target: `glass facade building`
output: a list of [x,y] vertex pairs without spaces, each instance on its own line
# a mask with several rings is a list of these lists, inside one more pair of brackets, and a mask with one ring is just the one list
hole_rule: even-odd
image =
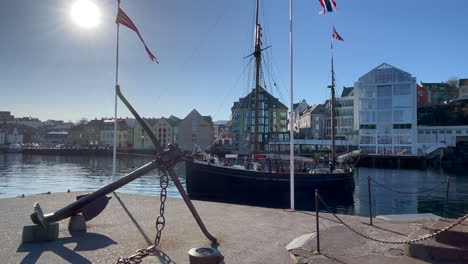
[[417,110],[416,79],[411,74],[384,63],[363,76],[355,83],[354,96],[354,103],[355,125],[359,130],[359,147],[365,153],[373,155],[415,155],[417,121],[416,116]]

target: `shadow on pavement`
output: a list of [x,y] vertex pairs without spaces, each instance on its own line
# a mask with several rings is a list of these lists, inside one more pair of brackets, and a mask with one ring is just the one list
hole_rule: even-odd
[[[71,237],[61,238],[55,241],[36,243],[22,243],[17,250],[17,252],[30,252],[20,263],[26,264],[27,263],[36,263],[44,252],[52,252],[64,259],[66,262],[73,263],[93,263],[76,252],[85,251],[91,251],[101,249],[118,243],[104,235],[93,233],[81,233],[79,234],[75,234]],[[71,243],[76,243],[76,247],[72,250],[64,246]],[[42,263],[47,262],[43,260]]]
[[144,231],[140,225],[137,221],[133,216],[121,199],[117,194],[118,193],[113,192],[113,194],[122,207],[129,217],[130,219],[134,224],[145,240],[148,246],[152,245],[153,244],[146,233]]

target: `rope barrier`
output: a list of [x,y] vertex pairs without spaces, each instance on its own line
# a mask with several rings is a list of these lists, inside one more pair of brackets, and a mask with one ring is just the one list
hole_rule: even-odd
[[351,231],[364,238],[377,242],[385,244],[397,244],[395,245],[410,244],[420,242],[425,240],[430,239],[438,235],[443,232],[448,231],[468,219],[468,214],[464,216],[459,218],[457,222],[453,223],[442,229],[438,231],[431,234],[414,239],[402,241],[389,241],[376,238],[372,237],[357,230],[346,223],[344,221],[331,211],[327,204],[324,202],[320,195],[318,195],[318,197],[321,202],[329,213],[331,213],[336,219],[338,221],[346,227]]
[[393,189],[385,185],[378,182],[374,179],[371,177],[369,177],[371,181],[372,181],[378,186],[388,190],[391,191],[402,194],[418,194],[432,191],[447,183],[451,179],[448,179],[428,189],[423,190],[415,192],[406,192]]

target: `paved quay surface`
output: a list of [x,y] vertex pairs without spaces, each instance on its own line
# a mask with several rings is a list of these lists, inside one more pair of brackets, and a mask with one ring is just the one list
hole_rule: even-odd
[[[121,256],[129,256],[139,249],[151,245],[155,234],[155,219],[159,213],[159,197],[114,193],[109,204],[102,214],[87,223],[88,233],[71,236],[67,230],[68,220],[60,221],[60,233],[58,241],[35,243],[21,243],[22,226],[32,224],[29,216],[33,211],[33,204],[38,201],[46,214],[57,210],[74,201],[78,193],[58,193],[28,196],[21,198],[0,199],[0,249],[1,263],[114,263]],[[291,255],[285,247],[294,239],[305,234],[315,232],[315,213],[246,206],[209,202],[193,201],[207,228],[219,241],[218,249],[225,258],[224,263],[291,263]],[[425,263],[402,255],[402,246],[384,245],[362,239],[345,229],[330,214],[320,213],[320,220],[322,251],[326,255],[311,257],[310,251],[315,249],[310,242],[299,249],[291,250],[297,263],[398,263]],[[168,198],[166,202],[166,224],[159,248],[166,254],[166,260],[160,257],[152,256],[145,259],[142,263],[172,263],[188,263],[188,249],[195,247],[212,247],[210,241],[203,235],[182,199]],[[408,221],[389,221],[374,219],[374,228],[367,225],[368,218],[354,216],[340,216],[344,221],[371,235],[390,240],[405,240],[414,229],[433,222],[430,220]]]

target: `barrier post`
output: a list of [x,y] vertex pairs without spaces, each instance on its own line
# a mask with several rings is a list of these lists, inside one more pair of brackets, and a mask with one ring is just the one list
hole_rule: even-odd
[[450,181],[450,177],[447,177],[447,184],[446,195],[445,199],[444,214],[444,218],[446,218],[447,211],[448,207],[448,199],[449,193]]
[[319,204],[318,189],[315,189],[315,202],[316,220],[316,230],[317,236],[316,234],[317,246],[317,251],[320,255],[320,243],[319,226]]
[[372,208],[371,191],[371,178],[372,177],[368,176],[368,192],[369,208],[369,215],[370,225],[373,225],[372,218]]

